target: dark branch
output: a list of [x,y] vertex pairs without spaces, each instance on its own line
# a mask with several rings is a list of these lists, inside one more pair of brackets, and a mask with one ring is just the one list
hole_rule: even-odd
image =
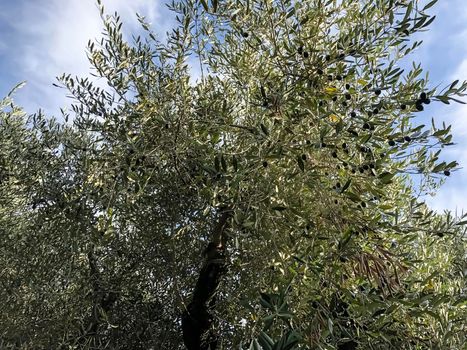
[[184,342],[188,350],[215,350],[217,347],[217,341],[218,337],[212,326],[213,320],[211,312],[214,308],[216,303],[216,296],[221,279],[226,272],[225,251],[226,235],[225,231],[228,225],[228,220],[232,213],[226,209],[221,210],[219,219],[213,231],[212,240],[204,251],[205,261],[204,265],[201,270],[193,293],[193,297],[191,302],[183,313],[182,318],[182,326]]

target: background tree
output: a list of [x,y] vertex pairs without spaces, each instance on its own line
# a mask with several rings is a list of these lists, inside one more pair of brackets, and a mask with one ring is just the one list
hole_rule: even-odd
[[[213,1],[180,1],[171,4],[179,23],[162,44],[141,17],[147,37],[124,42],[118,15],[106,16],[102,6],[105,39],[89,45],[88,53],[94,72],[109,85],[103,90],[87,80],[63,75],[60,80],[74,98],[71,123],[66,112],[62,124],[38,114],[28,117],[5,99],[1,116],[1,226],[2,300],[9,301],[1,307],[0,338],[5,348],[146,348],[183,349],[185,344],[217,339],[218,348],[423,349],[459,348],[465,341],[465,233],[462,218],[435,214],[424,205],[419,195],[436,189],[442,177],[448,176],[458,164],[439,161],[439,149],[452,143],[449,126],[418,125],[413,117],[433,102],[448,102],[464,95],[467,85],[456,82],[441,91],[431,88],[418,63],[405,73],[397,64],[421,44],[409,40],[414,33],[425,30],[434,18],[425,13],[434,1],[424,6],[415,1]],[[182,316],[192,316],[190,305],[203,308],[193,319],[208,324],[201,331],[182,335]],[[196,56],[202,76],[194,82],[186,62]],[[205,276],[216,277],[208,291],[200,292]],[[217,254],[202,256],[206,247],[216,247]],[[199,293],[209,295],[197,304]],[[215,275],[204,273],[217,266]]]

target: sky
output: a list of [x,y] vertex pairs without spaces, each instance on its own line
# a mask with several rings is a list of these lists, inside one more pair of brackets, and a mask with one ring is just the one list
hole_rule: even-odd
[[[85,50],[88,40],[98,38],[103,30],[95,0],[0,0],[0,97],[5,96],[18,82],[27,81],[26,85],[15,96],[15,101],[25,109],[27,113],[33,113],[40,108],[48,115],[60,116],[60,107],[67,107],[70,102],[63,90],[52,86],[56,77],[64,73],[81,76],[88,76],[90,66],[86,58]],[[431,87],[439,84],[443,87],[457,79],[461,81],[467,80],[467,7],[464,0],[439,0],[439,3],[430,9],[430,13],[438,16],[428,31],[419,36],[425,42],[412,57],[414,61],[422,63],[422,67],[430,73]],[[448,124],[452,124],[455,145],[445,149],[443,153],[446,160],[457,160],[460,164],[461,169],[454,171],[441,188],[435,197],[426,198],[427,203],[435,210],[467,211],[467,147],[467,105],[456,104],[447,106],[440,103],[431,103],[419,117],[422,123],[430,125],[432,116],[439,123],[444,121]],[[103,0],[107,13],[118,12],[122,18],[124,32],[128,37],[139,32],[140,28],[136,13],[142,14],[151,25],[152,30],[162,37],[174,25],[173,16],[167,9],[163,0]]]

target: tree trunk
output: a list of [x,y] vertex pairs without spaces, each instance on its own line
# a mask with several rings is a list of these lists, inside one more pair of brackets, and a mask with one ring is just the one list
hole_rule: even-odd
[[229,210],[225,209],[220,212],[219,220],[213,232],[212,240],[208,245],[204,253],[205,257],[205,262],[200,272],[193,294],[192,300],[185,309],[182,316],[182,327],[184,343],[188,350],[215,350],[217,347],[218,337],[212,325],[213,323],[212,311],[215,307],[217,290],[222,277],[226,271],[225,246],[226,237],[225,232],[230,214]]

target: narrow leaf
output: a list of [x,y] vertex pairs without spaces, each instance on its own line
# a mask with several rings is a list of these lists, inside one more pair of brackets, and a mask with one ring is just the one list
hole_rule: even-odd
[[204,0],[200,0],[201,3],[205,11],[208,12],[209,9],[208,6],[207,2]]

